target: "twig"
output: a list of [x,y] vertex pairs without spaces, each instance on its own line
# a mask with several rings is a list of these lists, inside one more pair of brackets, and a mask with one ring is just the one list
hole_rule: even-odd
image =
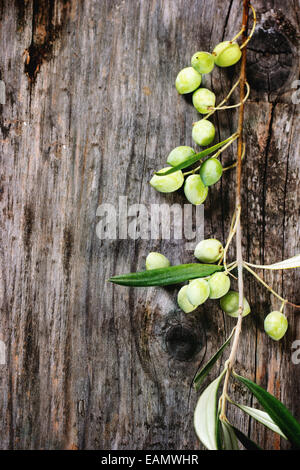
[[244,267],[265,287],[276,297],[280,300],[285,304],[288,304],[294,307],[295,308],[300,308],[300,305],[297,305],[287,300],[282,297],[271,288],[267,283],[250,268],[248,263],[244,262],[243,263]]
[[[220,419],[225,418],[226,416],[226,401],[229,379],[235,361],[242,324],[243,304],[244,295],[243,292],[243,263],[241,238],[242,240],[240,216],[237,221],[236,232],[236,248],[237,258],[238,280],[239,302],[239,313],[235,332],[232,347],[229,358],[227,362],[227,368],[221,400],[221,410]],[[241,210],[241,187],[242,165],[243,141],[244,106],[246,75],[246,55],[247,47],[244,47],[242,51],[242,57],[240,77],[240,99],[241,105],[239,109],[238,132],[239,136],[238,141],[237,161],[236,184],[236,210],[239,214]],[[250,0],[243,0],[243,12],[242,27],[243,31],[242,35],[243,43],[247,40],[247,27],[248,21]]]

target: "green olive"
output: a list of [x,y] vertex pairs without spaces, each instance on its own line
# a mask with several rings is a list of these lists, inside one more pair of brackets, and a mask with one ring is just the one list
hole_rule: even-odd
[[146,260],[146,270],[149,270],[163,268],[170,266],[170,262],[165,256],[160,253],[156,252],[150,252],[147,257]]
[[216,97],[214,93],[208,89],[204,88],[200,88],[193,93],[193,97],[192,99],[194,107],[196,108],[198,112],[202,114],[206,114],[210,111],[209,107],[215,107]]
[[186,294],[187,292],[187,297],[189,301],[192,305],[194,305],[198,306],[202,304],[208,299],[210,291],[208,282],[204,279],[202,278],[198,278],[200,279],[195,279],[190,282],[187,287]]
[[218,160],[214,158],[209,158],[209,159],[202,163],[202,164],[200,168],[199,173],[203,182],[206,186],[210,186],[216,183],[221,178],[223,171],[223,169],[222,165],[219,160]]
[[170,152],[170,153],[167,160],[167,163],[172,166],[176,166],[186,161],[187,159],[195,154],[195,152],[192,147],[186,146],[180,146],[175,148]]
[[191,62],[192,67],[198,72],[202,74],[206,74],[211,72],[213,69],[215,64],[214,61],[214,56],[208,52],[202,51],[200,51],[195,53],[192,57]]
[[269,313],[265,319],[264,323],[264,327],[265,331],[272,339],[277,341],[281,339],[285,334],[288,328],[288,321],[284,314],[278,311],[271,311],[273,312]]
[[214,49],[213,54],[215,57],[215,64],[221,67],[228,67],[233,65],[239,61],[241,57],[241,51],[239,45],[235,42],[231,43],[230,41],[225,41],[218,44]]
[[[239,293],[235,291],[229,291],[225,296],[221,298],[220,303],[220,305],[223,311],[227,314],[232,317],[238,317],[239,311]],[[243,317],[249,314],[251,310],[248,302],[244,296],[243,309],[243,313],[242,315]]]
[[200,86],[202,77],[201,76],[193,67],[187,67],[183,69],[182,69],[177,76],[175,83],[176,88],[179,94],[184,94],[192,92]]
[[[169,175],[164,176],[154,175],[150,181],[150,185],[155,189],[160,192],[165,193],[173,192],[180,188],[182,185],[184,181],[184,177],[183,176],[182,171],[177,171]],[[161,170],[159,170],[163,172],[169,169],[171,167],[166,167]]]
[[188,299],[187,294],[188,285],[185,285],[179,290],[177,298],[177,302],[179,306],[185,313],[189,313],[193,311],[197,308],[196,306],[192,305]]
[[216,272],[218,273],[214,273],[208,280],[208,282],[210,289],[210,293],[209,298],[214,299],[218,299],[222,297],[229,291],[230,287],[230,281],[229,276],[222,272]]
[[199,242],[196,247],[194,253],[195,257],[202,263],[214,263],[218,261],[222,257],[224,250],[222,245],[220,241],[216,239],[206,239]]
[[197,205],[202,204],[205,200],[207,196],[208,192],[208,188],[203,184],[200,175],[191,175],[187,177],[186,182],[185,180],[184,191],[185,195],[189,202],[195,205]]
[[215,135],[215,128],[213,124],[209,121],[205,119],[202,119],[194,124],[192,132],[192,137],[195,142],[199,145],[202,146],[206,146],[210,144],[214,139]]

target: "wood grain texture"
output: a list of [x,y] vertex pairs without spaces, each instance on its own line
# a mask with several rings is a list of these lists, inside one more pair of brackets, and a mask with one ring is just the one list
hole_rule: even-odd
[[[192,145],[191,128],[198,115],[188,100],[178,95],[173,85],[177,72],[187,64],[195,50],[212,50],[215,44],[234,35],[241,25],[240,0],[190,0],[188,8],[186,0],[0,1],[1,35],[0,79],[6,83],[6,104],[1,107],[1,303],[0,338],[6,345],[7,364],[0,366],[0,447],[6,449],[201,449],[193,431],[192,418],[197,396],[190,386],[201,361],[206,359],[221,345],[235,322],[223,316],[216,302],[208,302],[195,314],[186,316],[176,308],[176,288],[131,289],[110,285],[105,281],[110,275],[142,269],[149,250],[163,251],[174,263],[193,261],[191,253],[185,250],[185,240],[99,240],[96,234],[97,208],[100,203],[118,204],[119,196],[128,195],[128,204],[185,203],[183,194],[159,195],[147,185],[154,169],[164,166],[167,153],[176,145]],[[258,30],[249,52],[249,79],[253,90],[245,113],[245,137],[248,144],[243,176],[243,246],[249,261],[270,263],[299,253],[299,106],[292,103],[292,81],[298,78],[299,2],[292,2],[254,0],[258,15]],[[290,328],[282,343],[271,342],[263,332],[264,315],[279,304],[246,275],[245,287],[253,312],[244,322],[242,340],[238,353],[237,370],[277,395],[300,420],[299,387],[299,366],[291,362],[293,340],[300,339],[299,313],[288,308]],[[205,234],[225,241],[234,204],[234,173],[228,173],[211,190],[205,205]],[[229,415],[236,425],[266,448],[287,448],[276,436],[233,409]],[[266,279],[284,296],[299,304],[299,275],[294,272],[266,274]],[[203,82],[223,98],[239,71],[238,67],[228,70],[216,69]],[[220,140],[236,130],[237,112],[224,111],[214,118]],[[236,399],[249,404],[253,399],[237,384],[231,389]],[[231,163],[235,158],[233,147],[221,159]],[[277,39],[281,53],[273,49]]]

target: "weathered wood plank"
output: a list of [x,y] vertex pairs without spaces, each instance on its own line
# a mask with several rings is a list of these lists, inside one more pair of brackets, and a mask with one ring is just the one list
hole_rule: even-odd
[[[220,312],[217,303],[209,302],[194,315],[185,316],[176,307],[176,289],[130,289],[108,285],[106,279],[113,274],[142,268],[147,252],[154,249],[164,252],[174,263],[192,261],[192,253],[185,250],[185,240],[99,240],[96,231],[98,205],[105,202],[118,206],[119,196],[128,195],[128,204],[185,203],[183,193],[166,196],[154,192],[147,183],[154,169],[162,166],[169,151],[177,145],[192,145],[191,128],[198,115],[187,99],[178,96],[173,84],[178,70],[189,63],[190,57],[197,49],[211,50],[216,43],[233,36],[241,24],[240,1],[194,0],[187,5],[184,0],[116,0],[88,1],[83,2],[41,1],[1,2],[1,39],[0,78],[6,83],[6,104],[1,106],[1,299],[0,338],[6,345],[7,364],[0,366],[0,436],[1,448],[176,449],[200,448],[192,428],[192,416],[197,396],[191,389],[191,382],[201,360],[210,356],[226,337],[234,323]],[[299,253],[299,188],[298,110],[291,100],[291,83],[297,77],[298,65],[297,55],[299,6],[296,1],[284,6],[277,0],[264,1],[254,1],[263,35],[257,34],[249,52],[249,76],[252,92],[246,111],[245,132],[248,144],[244,173],[244,248],[250,261],[271,262]],[[263,331],[263,317],[279,304],[247,276],[246,289],[254,313],[245,319],[237,369],[257,381],[285,402],[300,420],[298,366],[291,362],[291,343],[300,336],[298,316],[289,308],[289,333],[279,345],[267,339]],[[210,192],[205,207],[205,235],[225,240],[234,204],[234,173],[226,174]],[[232,409],[232,420],[267,448],[280,447],[278,439]],[[299,276],[292,272],[284,275],[267,273],[266,279],[287,297],[299,303],[298,290]],[[238,67],[230,71],[217,69],[203,81],[220,96],[224,96],[238,74]],[[220,139],[234,132],[238,112],[224,111],[214,119]],[[265,37],[274,34],[284,50],[278,57]],[[236,385],[235,396],[250,404],[250,396]],[[233,148],[221,157],[225,163],[235,160]]]

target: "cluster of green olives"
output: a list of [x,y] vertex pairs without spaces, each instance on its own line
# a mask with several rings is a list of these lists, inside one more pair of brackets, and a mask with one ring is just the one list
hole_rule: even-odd
[[[206,278],[194,279],[180,289],[177,299],[179,307],[186,313],[194,311],[198,306],[202,304],[208,299],[220,299],[220,305],[223,311],[230,316],[237,317],[239,308],[239,293],[230,289],[230,279],[227,273],[221,272],[217,272]],[[224,250],[221,242],[216,239],[207,239],[201,241],[196,247],[194,253],[195,257],[202,263],[215,263],[223,256]],[[246,299],[244,299],[244,316],[250,313],[250,307]]]
[[[201,51],[196,52],[192,57],[191,62],[191,66],[185,68],[180,71],[176,78],[175,85],[179,94],[193,93],[192,100],[194,106],[200,114],[206,114],[215,107],[216,97],[212,91],[206,88],[199,88],[202,81],[202,74],[209,74],[213,69],[215,64],[220,67],[228,67],[233,65],[239,61],[241,57],[241,51],[238,43],[230,41],[224,41],[216,46],[212,53]],[[215,128],[213,124],[205,119],[201,119],[193,125],[192,138],[198,145],[203,146],[209,145],[214,140],[215,134]]]
[[[220,305],[222,310],[228,315],[232,317],[238,317],[239,311],[239,292],[230,289],[231,284],[228,274],[223,272],[217,272],[208,277],[190,280],[188,284],[183,286],[179,291],[177,297],[177,302],[180,308],[186,313],[193,312],[196,308],[204,303],[208,299],[220,299]],[[195,257],[201,262],[207,264],[218,262],[223,255],[224,249],[220,241],[216,239],[206,239],[199,242],[196,247],[194,253]],[[279,341],[285,334],[288,327],[288,321],[284,314],[278,311],[273,311],[266,316],[264,323],[264,328],[266,333],[274,340]],[[170,267],[170,262],[163,254],[156,252],[150,252],[146,259],[146,270]],[[247,315],[252,311],[246,298],[244,296],[243,311],[243,317]]]
[[[238,317],[239,299],[238,292],[230,291],[230,279],[227,273],[221,272],[217,272],[206,278],[199,278],[191,280],[179,290],[177,298],[178,305],[185,313],[189,313],[196,309],[199,305],[203,304],[208,299],[220,299],[220,305],[224,312],[233,317]],[[220,241],[216,239],[205,239],[198,243],[194,252],[195,257],[202,263],[216,263],[223,255],[224,249]],[[146,259],[146,270],[164,268],[170,266],[169,260],[163,255],[157,252],[150,252]],[[244,316],[250,313],[250,307],[246,299],[244,299]]]
[[[184,176],[181,170],[175,172],[171,174],[162,176],[158,174],[154,175],[150,181],[151,186],[160,192],[167,193],[177,191],[184,183],[184,193],[189,202],[195,205],[203,204],[208,194],[208,187],[216,183],[221,178],[223,171],[222,163],[215,158],[209,158],[200,165],[199,173],[191,174],[184,180]],[[167,162],[170,166],[162,169],[161,172],[165,172],[168,168],[176,166],[184,162],[196,153],[190,146],[179,146],[172,150],[168,157]],[[203,123],[208,123],[208,121],[203,121]]]
[[[202,80],[202,74],[210,73],[213,69],[215,64],[221,67],[227,67],[235,64],[241,58],[241,51],[239,46],[236,42],[226,41],[217,45],[212,53],[201,51],[194,54],[191,60],[191,66],[181,70],[177,76],[175,83],[176,88],[179,94],[193,93],[193,104],[199,113],[206,114],[215,107],[216,97],[212,91],[206,88],[199,88]],[[210,157],[201,166],[199,172],[189,175],[184,182],[184,176],[181,170],[168,175],[161,176],[157,174],[153,176],[150,182],[151,186],[160,192],[167,193],[177,191],[184,183],[184,192],[189,202],[195,205],[202,204],[206,199],[208,192],[208,187],[216,183],[221,178],[223,171],[222,164],[216,158]],[[207,146],[211,144],[215,137],[215,128],[213,124],[205,118],[194,123],[192,133],[193,140],[200,146]],[[171,168],[183,163],[196,153],[190,146],[180,146],[173,149],[168,157],[167,162]],[[169,167],[159,170],[162,172],[166,171]]]

